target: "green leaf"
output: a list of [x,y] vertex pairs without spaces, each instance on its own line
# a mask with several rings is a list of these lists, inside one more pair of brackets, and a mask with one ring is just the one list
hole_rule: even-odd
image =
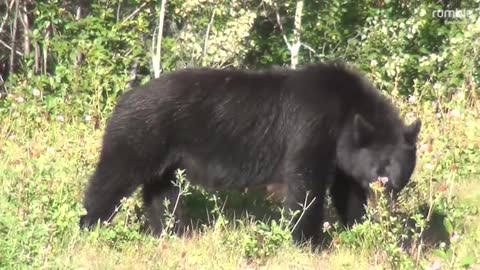
[[460,260],[460,266],[463,267],[467,267],[473,265],[475,262],[475,258],[471,256],[467,256],[469,257],[465,257]]
[[448,234],[451,235],[453,234],[453,226],[450,220],[446,217],[445,217],[443,221],[443,224]]
[[439,249],[435,250],[432,253],[433,255],[443,259],[445,260],[449,258],[448,257],[447,254],[443,251]]

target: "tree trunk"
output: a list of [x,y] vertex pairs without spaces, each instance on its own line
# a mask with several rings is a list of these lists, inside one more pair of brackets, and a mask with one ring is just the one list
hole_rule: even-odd
[[159,17],[158,31],[157,38],[152,40],[152,51],[154,51],[152,55],[152,63],[154,71],[154,77],[157,78],[159,77],[162,71],[161,60],[161,51],[163,32],[164,20],[166,5],[167,0],[162,0],[160,8]]
[[294,21],[293,38],[293,42],[290,49],[291,57],[291,67],[295,69],[298,64],[298,58],[299,50],[301,46],[301,41],[300,37],[301,33],[302,25],[301,26],[302,20],[304,1],[302,0],[298,0],[296,4],[295,16]]
[[12,74],[14,73],[16,64],[15,62],[16,60],[15,55],[16,51],[17,35],[18,17],[19,11],[19,4],[20,0],[15,0],[15,7],[14,14],[12,31],[11,36],[11,45],[10,60],[9,73]]
[[21,19],[23,27],[24,50],[24,56],[26,56],[31,53],[30,33],[30,23],[28,15],[28,7],[27,5],[28,3],[24,1],[24,2],[21,9]]

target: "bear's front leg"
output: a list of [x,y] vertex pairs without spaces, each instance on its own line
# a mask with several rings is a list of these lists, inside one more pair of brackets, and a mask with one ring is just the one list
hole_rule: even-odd
[[111,221],[117,212],[116,208],[120,206],[120,202],[122,198],[130,196],[141,183],[141,179],[137,178],[138,172],[137,168],[142,168],[131,161],[134,160],[128,152],[122,149],[104,149],[96,169],[89,182],[84,199],[84,204],[87,214],[80,218],[80,227],[91,229],[99,222]]
[[296,184],[292,183],[289,187],[285,202],[285,208],[295,211],[299,210],[300,211],[294,220],[292,230],[293,239],[296,244],[300,244],[305,242],[310,241],[314,247],[321,243],[321,225],[323,221],[323,204],[325,192],[320,189],[314,190],[307,190],[302,187],[299,188],[300,183]]
[[360,184],[356,182],[353,178],[344,173],[341,169],[337,168],[334,181],[330,190],[333,204],[337,211],[339,217],[345,227],[349,229],[354,225],[361,222],[366,213],[367,197],[367,191],[364,190]]
[[285,181],[287,185],[287,189],[284,204],[286,208],[295,211],[299,210],[300,212],[296,217],[292,225],[293,227],[292,235],[295,243],[303,243],[310,240],[314,248],[321,244],[322,236],[322,227],[324,215],[324,200],[327,188],[333,171],[329,163],[317,164],[318,159],[300,159],[286,166]]

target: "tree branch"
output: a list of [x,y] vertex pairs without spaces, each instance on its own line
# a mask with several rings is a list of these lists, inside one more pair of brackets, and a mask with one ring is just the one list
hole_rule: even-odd
[[7,6],[7,11],[6,11],[4,16],[0,25],[0,33],[4,32],[3,31],[3,29],[8,19],[9,12],[8,11],[8,2],[5,2],[6,8]]
[[285,32],[283,28],[283,25],[281,21],[280,15],[278,9],[279,11],[277,4],[274,2],[272,2],[276,16],[277,24],[279,27],[283,38],[286,45],[289,50],[291,49],[291,45],[288,40],[286,36]]
[[204,43],[202,65],[205,65],[206,63],[205,61],[207,48],[208,46],[208,40],[211,28],[211,27],[213,24],[215,15],[216,7],[214,7],[212,13],[209,23],[207,27],[205,36]]
[[311,52],[315,54],[316,54],[316,50],[309,46],[309,45],[302,43],[301,42],[301,46],[305,47],[307,49]]
[[[122,22],[124,22],[130,19],[136,15],[138,13],[146,6],[147,2],[144,2],[144,3],[139,6],[141,7],[139,7],[128,16],[124,19],[123,20]],[[166,0],[162,1],[161,8],[161,12],[163,7],[163,9],[165,8],[165,4]]]
[[[6,43],[2,40],[0,40],[0,45],[2,45],[11,51],[12,49],[12,47],[11,47]],[[23,56],[23,53],[19,52],[21,51],[15,50],[15,53],[20,56]]]

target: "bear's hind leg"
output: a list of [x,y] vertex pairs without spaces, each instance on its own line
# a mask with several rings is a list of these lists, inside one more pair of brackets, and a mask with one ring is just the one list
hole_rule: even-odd
[[[146,223],[147,231],[151,233],[155,236],[160,236],[166,225],[166,215],[169,214],[174,218],[173,223],[167,225],[173,225],[172,231],[179,233],[178,232],[181,225],[177,223],[181,221],[182,207],[183,200],[179,197],[180,189],[171,182],[175,180],[175,170],[169,169],[161,176],[156,176],[143,185],[143,198],[146,211]],[[165,207],[165,202],[166,198],[169,201],[168,208]]]

